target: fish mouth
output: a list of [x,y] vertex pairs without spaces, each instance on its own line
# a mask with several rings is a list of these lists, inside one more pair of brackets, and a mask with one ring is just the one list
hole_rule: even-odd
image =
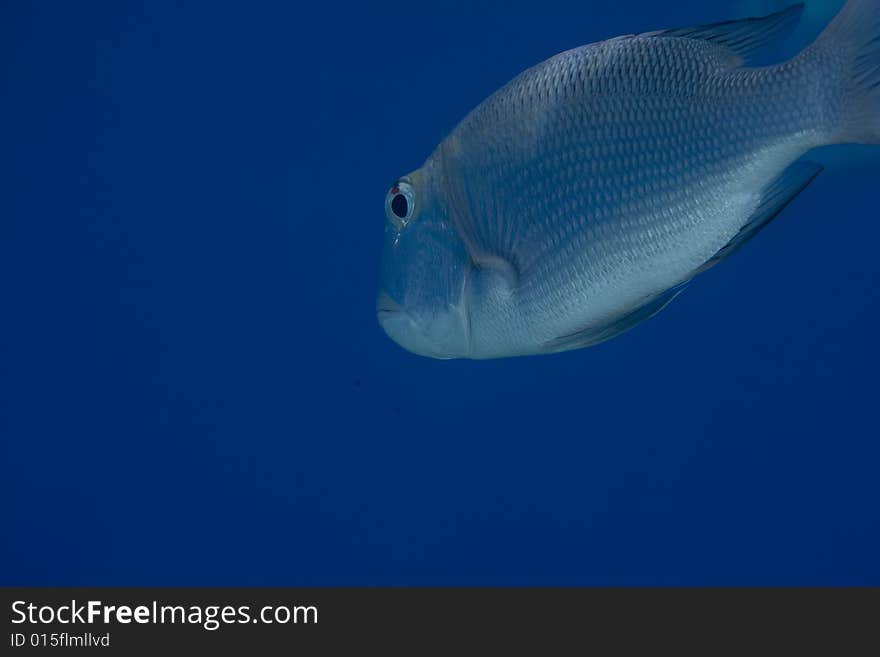
[[380,322],[387,317],[402,312],[402,308],[391,296],[384,292],[381,292],[377,300],[376,310],[377,316]]
[[468,357],[469,344],[463,351],[460,346],[448,344],[443,340],[451,328],[453,334],[459,333],[456,328],[447,326],[445,331],[440,331],[439,338],[436,330],[432,333],[426,331],[424,326],[387,293],[380,292],[376,304],[376,314],[378,322],[383,330],[390,339],[406,350],[418,355],[441,360]]
[[376,315],[378,322],[386,333],[396,342],[400,342],[397,336],[399,336],[403,328],[414,329],[414,324],[408,314],[398,302],[385,292],[380,292],[376,304]]
[[437,358],[443,356],[437,354],[429,347],[419,326],[405,310],[387,293],[381,292],[377,300],[376,311],[377,319],[382,329],[390,339],[406,350],[418,355]]
[[376,305],[376,316],[379,324],[388,337],[405,349],[413,352],[413,335],[418,333],[416,325],[398,302],[386,293],[380,292]]

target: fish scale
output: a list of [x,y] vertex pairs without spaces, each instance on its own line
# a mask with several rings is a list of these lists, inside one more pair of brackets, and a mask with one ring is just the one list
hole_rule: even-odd
[[[474,195],[493,198],[509,231],[521,222],[521,239],[514,239],[514,254],[525,274],[512,302],[499,309],[539,339],[565,328],[547,323],[567,295],[595,301],[602,289],[614,284],[637,288],[637,299],[679,283],[731,238],[747,219],[757,201],[747,197],[735,209],[727,202],[736,186],[735,179],[757,150],[779,170],[805,148],[790,137],[806,128],[802,116],[761,112],[767,101],[766,86],[787,94],[786,84],[778,85],[771,70],[738,77],[720,64],[719,47],[704,42],[656,37],[622,39],[565,53],[528,72],[468,117],[452,137],[467,143],[484,145],[474,156],[465,148],[445,168],[485,186]],[[537,112],[551,115],[553,131],[529,150],[520,149],[522,128]],[[556,314],[556,324],[578,324],[580,304],[569,302],[570,311]],[[679,248],[679,237],[696,232],[704,239],[692,240],[688,253]],[[598,189],[583,195],[581,181],[592,180]],[[577,153],[587,147],[598,155],[583,161]],[[635,300],[618,294],[613,305],[623,306]],[[664,263],[662,255],[674,251],[675,263]],[[513,186],[505,171],[519,172]],[[795,88],[798,79],[790,75],[785,82]],[[507,107],[520,110],[502,120]],[[712,181],[709,191],[695,181]],[[578,199],[578,211],[571,211],[571,199]],[[650,187],[633,183],[633,178],[647,181]],[[638,281],[642,273],[650,274],[651,281]],[[493,138],[482,140],[479,133],[488,131]],[[566,164],[580,160],[584,168]],[[476,169],[490,172],[478,177]]]

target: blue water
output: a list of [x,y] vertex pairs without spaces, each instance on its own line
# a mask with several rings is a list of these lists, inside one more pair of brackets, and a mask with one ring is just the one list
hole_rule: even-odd
[[426,360],[404,352],[383,335],[373,316],[385,192],[395,177],[415,168],[465,112],[522,69],[566,48],[619,34],[742,16],[738,2],[541,0],[537,2],[331,3],[14,2],[0,8],[2,80],[0,181],[0,387],[0,584],[614,584],[880,584],[878,349],[880,274],[877,187],[880,157],[826,172],[749,246],[701,278],[656,319],[602,346],[555,356],[482,362]]

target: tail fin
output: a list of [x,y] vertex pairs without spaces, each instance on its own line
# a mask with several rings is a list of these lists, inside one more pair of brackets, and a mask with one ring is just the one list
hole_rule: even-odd
[[815,45],[821,48],[844,69],[844,76],[848,78],[842,123],[835,141],[853,143],[880,144],[880,0],[848,0],[845,6],[819,37]]

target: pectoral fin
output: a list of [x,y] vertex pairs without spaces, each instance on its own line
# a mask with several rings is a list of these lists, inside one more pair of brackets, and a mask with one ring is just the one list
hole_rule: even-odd
[[652,297],[625,315],[609,323],[591,326],[559,337],[546,343],[543,350],[547,354],[590,346],[603,342],[633,328],[657,314],[682,292],[687,283],[687,281]]
[[594,345],[614,337],[640,324],[660,312],[678,295],[692,278],[731,255],[765,227],[802,191],[820,174],[824,167],[807,161],[801,161],[793,164],[765,188],[758,206],[749,220],[729,242],[684,282],[658,295],[653,296],[625,315],[609,323],[591,326],[558,337],[544,344],[543,352],[552,353]]
[[789,167],[764,190],[760,204],[749,220],[730,241],[693,274],[696,275],[710,268],[739,249],[765,227],[801,192],[823,171],[823,166],[807,161],[799,161]]

